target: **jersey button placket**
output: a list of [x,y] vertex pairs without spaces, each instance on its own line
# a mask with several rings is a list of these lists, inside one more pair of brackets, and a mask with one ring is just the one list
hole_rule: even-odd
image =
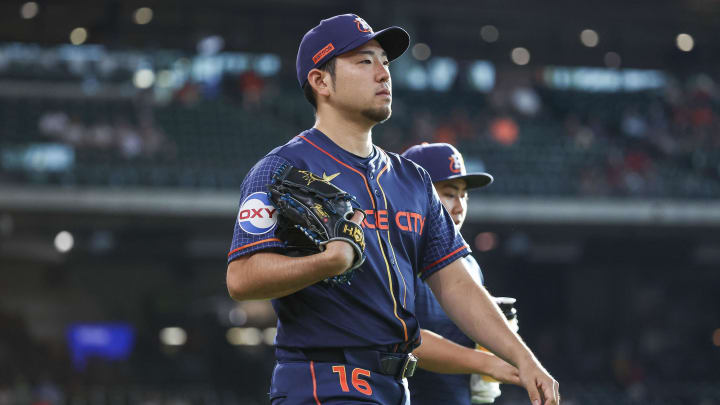
[[[394,276],[394,284],[396,288],[398,300],[397,303],[404,308],[402,302],[399,298],[403,293],[403,283],[401,280],[400,270],[396,260],[391,256],[388,259],[388,263]],[[375,189],[373,190],[376,196],[379,197],[376,201],[378,208],[382,195],[379,185],[379,181],[375,179],[374,171],[370,170],[366,173],[370,180],[375,180]],[[388,240],[385,239],[384,235],[381,232],[380,239],[389,255],[393,254]]]

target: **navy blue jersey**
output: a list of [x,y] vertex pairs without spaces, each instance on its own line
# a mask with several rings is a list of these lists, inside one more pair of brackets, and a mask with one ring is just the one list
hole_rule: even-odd
[[304,170],[308,170],[355,196],[367,216],[363,223],[366,242],[366,261],[355,273],[351,285],[336,285],[320,282],[285,297],[271,300],[279,319],[276,345],[283,347],[340,347],[397,346],[401,350],[410,350],[419,340],[419,329],[415,314],[415,277],[424,278],[469,253],[469,248],[455,228],[451,219],[443,207],[425,170],[411,161],[373,146],[371,157],[362,158],[345,151],[316,129],[305,131],[271,152],[252,168],[242,184],[240,206],[228,261],[266,248],[281,252],[286,245],[274,235],[278,214],[265,194],[272,175],[281,164],[287,163]]
[[[470,405],[470,374],[439,374],[420,369],[417,369],[414,376],[408,380],[413,405],[437,404]],[[422,328],[430,330],[458,344],[471,348],[475,348],[475,342],[463,333],[446,314],[436,299],[432,291],[424,282],[418,282],[416,288],[416,316]],[[463,259],[477,283],[482,284],[482,273],[479,266],[473,257],[469,255]]]

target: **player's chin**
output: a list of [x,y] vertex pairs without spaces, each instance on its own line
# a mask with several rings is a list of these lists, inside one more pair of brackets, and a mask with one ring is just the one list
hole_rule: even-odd
[[375,122],[380,123],[387,121],[391,117],[392,111],[389,104],[381,107],[370,108],[362,111],[362,115],[371,120]]

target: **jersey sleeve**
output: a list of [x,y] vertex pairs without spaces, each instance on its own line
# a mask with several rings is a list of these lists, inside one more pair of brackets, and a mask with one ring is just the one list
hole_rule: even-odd
[[432,184],[429,175],[423,168],[422,172],[425,181],[428,198],[428,209],[426,223],[423,233],[425,233],[425,240],[421,265],[419,275],[422,280],[426,280],[430,275],[458,259],[470,254],[470,248],[456,229],[451,217],[442,204]]
[[475,258],[471,255],[466,255],[463,259],[467,265],[467,268],[471,276],[475,282],[479,285],[484,285],[484,277],[481,269]]
[[234,226],[234,231],[231,246],[228,255],[228,263],[244,255],[261,250],[273,248],[282,248],[286,245],[279,239],[275,237],[275,230],[278,220],[278,214],[275,208],[267,196],[267,186],[270,182],[273,174],[283,163],[290,163],[285,159],[276,155],[269,155],[260,160],[249,172],[241,185],[241,195],[238,212]]

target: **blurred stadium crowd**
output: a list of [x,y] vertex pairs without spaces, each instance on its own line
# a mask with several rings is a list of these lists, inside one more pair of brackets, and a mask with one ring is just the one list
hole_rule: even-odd
[[[466,152],[469,166],[486,166],[500,180],[487,193],[502,195],[612,196],[709,198],[720,195],[720,155],[719,92],[713,76],[701,74],[683,79],[670,77],[667,84],[659,89],[631,92],[583,92],[554,89],[530,77],[497,86],[487,94],[469,89],[459,80],[447,91],[397,89],[394,96],[394,118],[375,131],[376,143],[396,153],[417,142],[450,142]],[[263,77],[251,70],[238,74],[226,74],[211,84],[188,81],[156,102],[151,90],[140,91],[131,96],[73,96],[15,95],[2,97],[2,171],[0,175],[7,182],[71,185],[189,187],[235,189],[249,165],[273,146],[293,136],[296,130],[311,125],[311,110],[287,77]],[[64,147],[65,158],[55,162],[37,149],[49,145]]]

